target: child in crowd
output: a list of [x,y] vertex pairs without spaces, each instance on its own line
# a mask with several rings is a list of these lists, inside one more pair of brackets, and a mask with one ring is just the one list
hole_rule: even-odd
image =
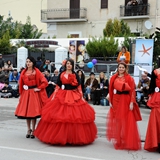
[[1,91],[0,89],[0,98],[3,97],[4,98],[8,98],[12,96],[12,87],[10,86],[8,81],[4,81],[6,82],[3,84],[5,84],[3,88],[2,89]]

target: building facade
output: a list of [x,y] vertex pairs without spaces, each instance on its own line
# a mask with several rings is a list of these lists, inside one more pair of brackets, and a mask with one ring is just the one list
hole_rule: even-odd
[[143,4],[138,4],[129,9],[128,4],[128,0],[110,0],[112,1],[106,0],[53,0],[47,0],[47,10],[41,10],[41,22],[47,24],[47,36],[61,38],[73,37],[76,38],[82,38],[86,37],[87,38],[91,36],[98,36],[98,37],[103,35],[103,30],[105,26],[108,19],[112,18],[122,19],[127,22],[131,29],[131,32],[138,34],[141,36],[145,34],[149,34],[153,33],[156,27],[160,27],[160,0],[143,0]]

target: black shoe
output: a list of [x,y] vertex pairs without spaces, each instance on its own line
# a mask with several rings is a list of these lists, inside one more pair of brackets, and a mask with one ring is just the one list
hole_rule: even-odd
[[158,143],[158,147],[157,150],[160,154],[160,143]]
[[34,133],[32,130],[30,137],[32,139],[34,139],[35,138]]
[[96,105],[96,101],[95,102],[94,100],[93,105]]
[[32,129],[31,131],[31,129],[29,130],[28,131],[26,135],[26,138],[30,138],[31,136]]
[[97,105],[100,105],[100,102],[97,102]]

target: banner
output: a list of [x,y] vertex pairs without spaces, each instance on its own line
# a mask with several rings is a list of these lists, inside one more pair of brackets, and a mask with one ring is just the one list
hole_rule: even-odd
[[[139,77],[138,77],[141,71],[145,70],[149,73],[151,73],[152,69],[153,57],[153,51],[154,43],[153,39],[137,39],[136,42],[135,55],[135,59],[134,63],[136,64],[134,68],[134,76],[138,76],[134,78],[136,83],[137,84],[139,80]],[[136,66],[139,65],[140,67]],[[140,68],[142,69],[139,69]]]
[[136,42],[135,58],[135,64],[143,65],[147,65],[152,66],[153,58],[153,48],[154,42],[153,44],[153,39],[137,39]]
[[75,63],[76,61],[76,41],[75,40],[71,40],[70,42],[69,40],[69,58],[73,59]]
[[79,41],[77,41],[76,57],[76,63],[78,63],[78,65],[80,68],[84,67],[85,55],[85,41],[83,40]]
[[71,40],[69,43],[69,58],[72,58],[77,65],[76,64],[76,68],[83,68],[84,66],[84,61],[89,57],[85,57],[87,56],[85,52],[85,42],[84,40],[80,40],[76,41],[77,40]]

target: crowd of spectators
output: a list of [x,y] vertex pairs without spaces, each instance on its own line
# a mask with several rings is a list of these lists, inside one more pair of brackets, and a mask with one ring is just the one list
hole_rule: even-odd
[[143,15],[145,14],[145,7],[146,7],[143,2],[143,0],[129,0],[127,3],[125,9],[126,7],[126,13],[125,11],[126,14],[124,15],[128,16]]
[[[0,98],[18,97],[19,95],[18,80],[19,82],[20,75],[24,67],[20,68],[19,72],[16,68],[13,68],[13,64],[12,63],[10,60],[5,61],[2,56],[2,54],[0,54]],[[57,79],[59,72],[55,67],[53,63],[48,59],[47,59],[43,61],[42,60],[40,57],[37,57],[36,66],[44,75],[48,81],[48,86],[46,89],[48,97],[53,93],[57,80]]]
[[[94,71],[90,73],[89,78],[86,79],[85,75],[83,71],[83,70],[78,69],[80,70],[77,70],[77,74],[79,77],[80,82],[83,94],[84,94],[84,98],[88,101],[92,101],[93,104],[100,105],[98,104],[104,105],[108,105],[109,103],[108,101],[109,83],[108,79],[105,77],[105,73],[101,72],[100,74],[99,72],[99,77],[96,78]],[[24,68],[22,67],[19,72],[17,69],[13,68],[13,66],[10,60],[6,61],[3,59],[1,53],[0,55],[0,98],[2,97],[6,98],[13,97],[18,97],[19,95],[18,87],[18,83],[21,72]],[[54,91],[57,81],[58,76],[64,69],[65,59],[62,63],[62,65],[59,70],[56,69],[54,63],[50,62],[49,58],[43,61],[42,61],[40,57],[38,57],[36,62],[36,66],[44,75],[48,82],[48,86],[46,87],[46,91],[49,98]],[[137,92],[137,102],[140,102],[142,98],[143,97],[147,98],[150,81],[147,74],[143,73],[142,75],[142,79],[140,79],[136,90]],[[124,57],[126,55],[124,51],[123,56]],[[13,84],[17,86],[12,85],[13,82],[16,82]],[[118,62],[118,57],[117,60]]]
[[[100,99],[105,98],[108,93],[108,81],[105,77],[105,73],[100,73],[99,77],[97,80],[94,73],[92,72],[90,73],[90,77],[86,80],[85,77],[83,70],[77,70],[77,74],[78,74],[83,94],[84,92],[84,96],[89,102],[92,98],[93,104],[100,104]],[[19,93],[18,91],[18,87],[13,86],[13,84],[18,86],[18,83],[21,72],[24,68],[21,68],[20,71],[14,68],[10,60],[6,61],[3,59],[1,53],[0,56],[0,98],[18,97]],[[48,86],[46,87],[46,91],[49,98],[54,91],[57,81],[58,76],[64,69],[65,59],[62,63],[62,65],[59,70],[56,69],[54,63],[50,62],[49,58],[44,60],[44,61],[39,57],[37,57],[36,66],[44,75],[48,82]]]

